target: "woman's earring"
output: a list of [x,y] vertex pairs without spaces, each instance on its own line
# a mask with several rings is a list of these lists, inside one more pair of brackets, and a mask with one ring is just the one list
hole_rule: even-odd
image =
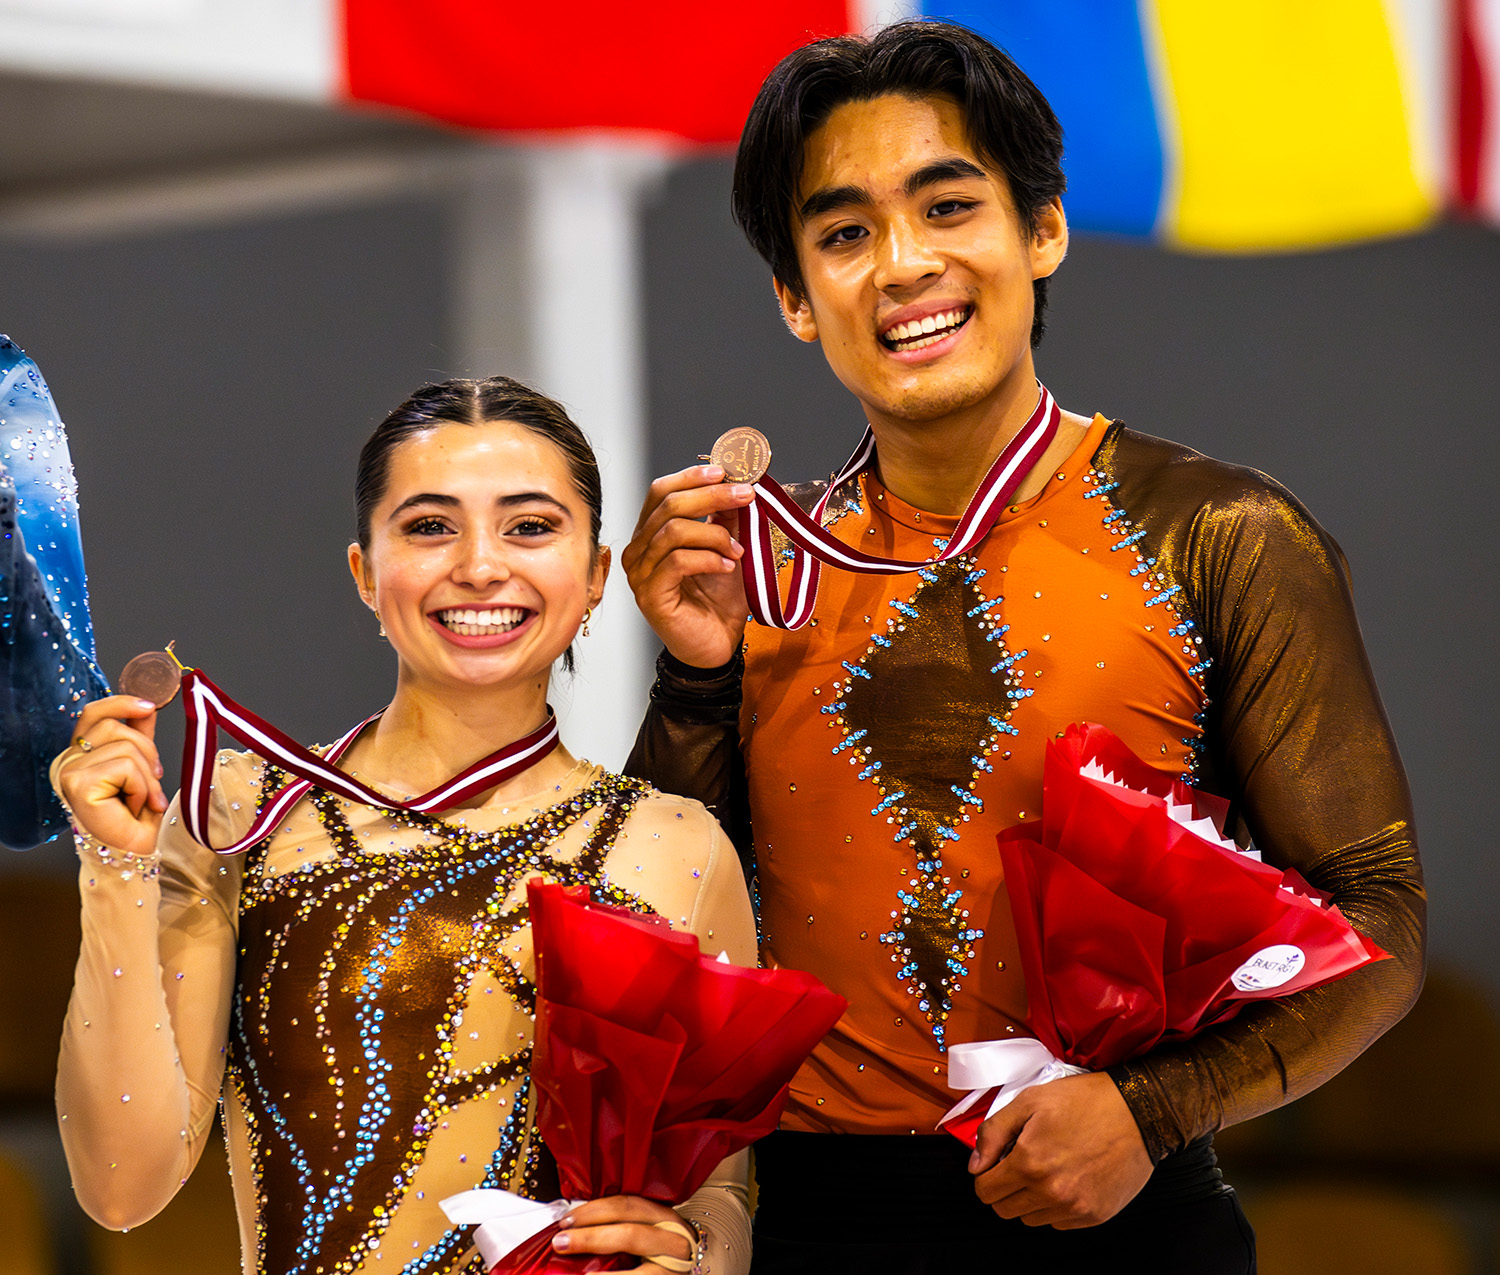
[[387,639],[387,635],[385,627],[377,609],[374,613],[379,625],[379,629],[378,636],[382,639]]
[[592,614],[593,607],[589,607],[586,611],[583,618],[581,629],[581,637],[589,637],[589,624]]

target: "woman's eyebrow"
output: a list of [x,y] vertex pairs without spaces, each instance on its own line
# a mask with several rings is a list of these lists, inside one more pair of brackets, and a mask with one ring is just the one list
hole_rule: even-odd
[[[538,503],[545,504],[565,513],[569,512],[567,505],[548,493],[540,491],[528,491],[504,495],[497,498],[496,504],[503,508],[509,508],[519,505]],[[458,508],[462,503],[456,496],[431,492],[414,494],[395,508],[389,516],[393,519],[413,506],[432,505],[447,508]]]
[[420,505],[437,505],[443,507],[457,507],[461,503],[456,496],[435,493],[418,493],[406,499],[392,511],[390,518],[394,518],[409,508]]
[[535,491],[516,493],[498,498],[497,504],[507,508],[522,504],[541,503],[549,505],[562,512],[568,512],[568,508],[565,504],[546,492]]

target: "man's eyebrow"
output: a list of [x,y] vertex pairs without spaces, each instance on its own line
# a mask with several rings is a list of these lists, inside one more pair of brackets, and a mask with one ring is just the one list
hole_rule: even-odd
[[[919,168],[908,176],[903,184],[904,193],[909,197],[929,186],[955,180],[985,179],[988,175],[983,169],[969,161],[958,156],[934,161]],[[866,189],[852,184],[836,187],[828,187],[815,191],[803,202],[798,211],[802,221],[853,206],[869,206],[874,201]]]
[[934,161],[916,170],[908,176],[904,184],[904,193],[908,196],[915,195],[925,187],[949,181],[987,178],[988,174],[981,168],[970,161],[959,157],[953,157]]
[[802,204],[799,210],[800,217],[803,221],[851,206],[868,206],[874,202],[868,191],[855,185],[846,185],[837,187],[827,187],[814,192]]

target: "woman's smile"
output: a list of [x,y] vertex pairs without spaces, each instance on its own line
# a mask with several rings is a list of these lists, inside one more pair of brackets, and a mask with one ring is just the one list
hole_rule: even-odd
[[517,637],[539,614],[534,610],[523,606],[491,604],[489,605],[446,608],[430,613],[429,618],[446,639],[469,649],[503,645]]

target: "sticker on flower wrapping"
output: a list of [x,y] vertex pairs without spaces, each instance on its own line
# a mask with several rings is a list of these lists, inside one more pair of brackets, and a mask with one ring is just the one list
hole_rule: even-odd
[[1232,984],[1240,992],[1256,992],[1276,988],[1292,980],[1302,971],[1306,961],[1305,954],[1301,948],[1291,944],[1280,944],[1264,948],[1255,953],[1238,968],[1231,977]]

